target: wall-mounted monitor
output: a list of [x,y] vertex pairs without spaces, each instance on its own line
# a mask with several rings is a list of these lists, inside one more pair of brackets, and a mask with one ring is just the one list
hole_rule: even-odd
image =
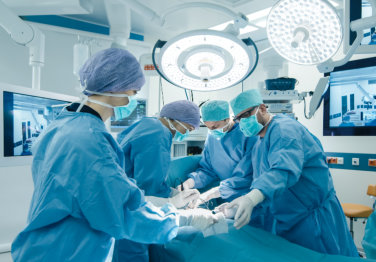
[[113,117],[111,117],[111,131],[114,132],[120,132],[147,115],[147,100],[143,99],[137,99],[137,106],[136,108],[129,117],[122,119],[118,121],[115,121]]
[[34,142],[43,131],[60,113],[65,106],[73,101],[79,100],[74,97],[21,87],[0,83],[0,108],[1,112],[0,117],[1,126],[0,135],[1,146],[0,153],[0,166],[21,165],[26,165],[31,163],[31,148]]
[[[345,0],[344,17],[345,24],[344,29],[344,36],[345,50],[347,51],[354,41],[356,37],[356,32],[350,31],[350,25],[351,21],[354,21],[363,18],[368,17],[372,15],[372,9],[370,3],[366,0]],[[376,34],[375,27],[367,29],[363,31],[364,37],[362,40],[361,45],[357,48],[356,53],[376,53]]]
[[329,86],[324,96],[324,136],[376,136],[376,57],[352,61],[344,65],[336,68],[330,73],[324,74],[329,77]]

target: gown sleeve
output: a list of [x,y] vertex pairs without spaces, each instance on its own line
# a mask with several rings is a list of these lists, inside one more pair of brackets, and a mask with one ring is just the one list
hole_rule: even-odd
[[156,138],[155,136],[144,136],[146,137],[141,137],[135,141],[132,141],[131,155],[130,158],[133,163],[134,177],[138,186],[145,191],[145,195],[161,197],[170,197],[171,190],[166,181],[170,162],[170,145],[165,137]]
[[78,175],[75,183],[79,183],[78,189],[75,196],[81,211],[91,227],[97,230],[105,232],[117,239],[123,238],[142,243],[164,243],[175,237],[178,229],[175,210],[171,205],[167,205],[161,208],[158,208],[147,202],[145,202],[143,193],[132,181],[128,179],[119,163],[119,157],[111,145],[101,134],[97,134],[97,138],[94,143],[91,139],[82,137],[79,144],[75,150],[78,155],[76,165],[85,166],[85,171]]
[[199,167],[196,171],[189,174],[188,177],[192,178],[194,180],[195,184],[195,188],[202,188],[208,185],[214,181],[218,178],[213,168],[212,168],[210,156],[209,151],[210,146],[209,144],[209,140],[207,140],[202,156],[202,157],[199,163]]
[[245,194],[249,192],[252,182],[253,177],[253,173],[251,157],[251,152],[249,152],[244,154],[242,158],[235,167],[232,174],[228,179],[222,180],[219,187],[221,198],[231,201],[233,199]]
[[[256,155],[251,157],[255,160],[260,159],[265,162],[263,165],[268,167],[262,174],[253,181],[251,189],[259,189],[264,195],[267,201],[272,201],[280,195],[287,189],[291,187],[298,182],[302,172],[304,161],[304,157],[303,142],[299,136],[299,132],[297,130],[288,134],[279,127],[275,127],[268,138],[264,137],[270,141],[263,141],[269,143],[269,148],[267,156],[268,157],[262,158]],[[257,161],[252,161],[253,163],[257,163]]]

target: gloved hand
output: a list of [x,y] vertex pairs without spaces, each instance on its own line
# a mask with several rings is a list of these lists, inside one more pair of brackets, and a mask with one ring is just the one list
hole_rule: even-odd
[[234,200],[229,204],[227,205],[226,209],[231,209],[237,207],[237,210],[235,216],[235,220],[234,227],[238,229],[249,223],[251,216],[253,208],[258,204],[264,200],[264,196],[261,191],[257,189],[253,189],[251,192],[238,198]]
[[172,197],[168,199],[168,203],[169,202],[175,206],[177,208],[182,208],[189,204],[189,203],[198,199],[200,195],[199,191],[196,189],[186,189],[188,190],[180,191],[179,193]]
[[[194,188],[195,183],[193,179],[191,178],[189,178],[184,182],[183,183],[184,190],[191,189]],[[183,189],[182,190],[181,185],[180,185],[176,188],[180,191],[182,191]]]
[[236,206],[232,208],[228,208],[229,204],[230,203],[223,203],[215,208],[214,211],[216,213],[223,213],[223,214],[226,219],[233,219],[235,215],[237,210],[237,206]]
[[220,196],[219,187],[215,187],[201,194],[200,195],[198,199],[194,205],[195,209],[196,208],[202,204],[214,198],[219,198]]
[[211,211],[204,209],[190,209],[186,210],[178,210],[179,216],[179,226],[191,226],[201,231],[205,230],[207,228],[213,224],[215,223],[215,219],[216,219],[215,215],[213,215]]

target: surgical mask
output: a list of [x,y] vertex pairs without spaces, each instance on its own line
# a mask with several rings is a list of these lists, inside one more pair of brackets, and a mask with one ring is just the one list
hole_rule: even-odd
[[230,124],[230,122],[227,124],[222,128],[214,129],[215,130],[210,130],[208,131],[210,135],[211,135],[217,139],[218,139],[218,140],[222,138],[227,134],[228,130],[224,131],[224,129],[226,129]]
[[124,94],[103,93],[102,93],[91,91],[86,90],[86,92],[93,94],[105,96],[120,97],[127,97],[129,101],[127,105],[121,106],[113,106],[109,104],[103,102],[88,98],[87,101],[101,105],[109,108],[113,108],[114,112],[114,117],[115,121],[118,121],[127,117],[132,113],[137,106],[137,100],[135,96],[131,96]]
[[114,110],[114,115],[115,121],[118,121],[122,119],[126,118],[131,115],[134,110],[137,106],[138,102],[137,103],[137,99],[132,96],[130,96],[129,98],[128,96],[129,102],[127,105],[123,106],[118,106],[113,108]]
[[188,136],[189,134],[189,130],[181,123],[177,120],[174,121],[176,122],[184,128],[187,131],[183,134],[176,129],[172,124],[170,120],[168,118],[164,118],[168,121],[170,128],[176,131],[174,137],[173,136],[173,141],[180,142],[184,141]]
[[259,108],[257,108],[257,110],[255,114],[247,118],[242,118],[240,121],[239,125],[242,132],[246,137],[249,137],[257,135],[263,128],[264,126],[257,121],[257,117],[256,116]]

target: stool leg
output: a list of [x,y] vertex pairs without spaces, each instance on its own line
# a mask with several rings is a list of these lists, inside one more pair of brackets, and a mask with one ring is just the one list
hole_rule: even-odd
[[353,239],[354,239],[353,224],[353,222],[354,218],[352,217],[350,217],[350,232]]

